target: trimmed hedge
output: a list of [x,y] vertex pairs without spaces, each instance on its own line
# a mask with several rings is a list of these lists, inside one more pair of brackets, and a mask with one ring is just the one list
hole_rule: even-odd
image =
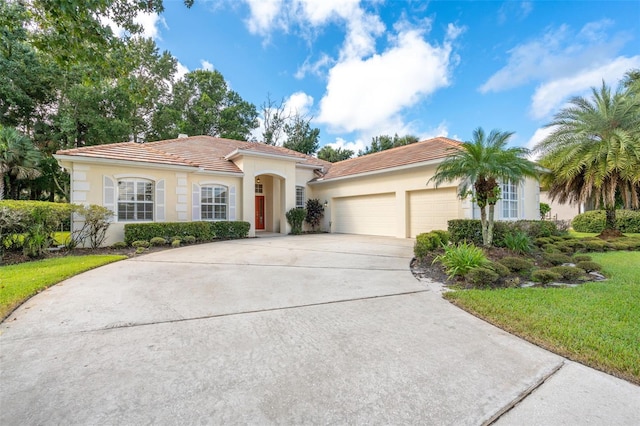
[[214,238],[221,239],[237,239],[246,238],[249,232],[250,228],[250,223],[242,221],[222,221],[218,222],[209,222]]
[[[577,215],[572,221],[572,226],[575,231],[582,232],[599,233],[603,231],[605,226],[606,214],[604,210],[593,210]],[[624,233],[640,233],[640,211],[628,210],[616,210],[616,223],[618,230]]]
[[234,239],[245,238],[248,234],[250,227],[249,222],[237,221],[212,222],[200,221],[192,222],[168,222],[146,223],[133,223],[125,224],[124,228],[125,234],[125,242],[130,245],[133,241],[144,240],[149,241],[153,238],[160,237],[170,241],[176,236],[183,240],[188,236],[193,236],[198,241],[202,242],[216,239]]
[[443,243],[440,233],[434,232],[427,233],[421,233],[416,236],[416,241],[414,245],[414,253],[415,257],[419,259],[423,259],[431,252],[441,247]]
[[[517,232],[523,232],[533,239],[545,237],[558,236],[560,232],[554,222],[538,220],[521,220],[517,221],[495,221],[493,232],[493,246],[505,247],[505,236]],[[457,219],[448,221],[448,230],[450,234],[451,242],[454,244],[465,241],[474,243],[476,245],[482,245],[482,232],[481,221],[478,219]]]

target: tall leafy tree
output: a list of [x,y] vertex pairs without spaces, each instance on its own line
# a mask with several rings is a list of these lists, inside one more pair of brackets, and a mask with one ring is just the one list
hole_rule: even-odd
[[319,147],[319,139],[320,129],[316,128],[311,128],[310,123],[310,118],[306,118],[296,113],[292,118],[289,123],[285,124],[284,131],[288,139],[283,143],[283,147],[299,152],[310,155],[315,153]]
[[453,147],[443,162],[437,167],[436,172],[429,182],[433,181],[436,187],[442,183],[460,180],[460,196],[464,198],[471,195],[480,209],[483,241],[483,245],[488,247],[492,245],[493,234],[495,205],[500,198],[500,184],[510,182],[517,184],[527,177],[538,177],[535,164],[525,157],[529,152],[526,148],[518,147],[507,147],[507,144],[514,132],[503,132],[494,129],[487,136],[482,128],[477,128],[473,133],[473,140],[462,143],[459,147]]
[[31,140],[19,132],[14,128],[0,126],[0,200],[5,198],[5,187],[9,195],[16,200],[19,196],[17,181],[25,179],[33,179],[41,175],[41,173],[38,167],[41,157],[40,152],[36,149]]
[[[258,127],[257,112],[254,105],[243,100],[240,95],[230,89],[221,73],[217,71],[197,70],[188,73],[173,86],[173,101],[159,113],[163,116],[154,118],[154,123],[158,126],[164,124],[164,128],[154,128],[155,134],[162,138],[175,138],[179,132],[191,135],[207,135],[244,140],[248,140],[252,130]],[[173,123],[171,118],[176,119]]]
[[29,15],[23,3],[0,0],[0,124],[7,126],[19,126],[28,132],[33,129],[36,121],[40,120],[55,98],[58,69],[48,58],[46,54],[35,49],[30,42],[29,33],[25,27]]
[[540,163],[548,169],[549,193],[552,198],[564,202],[583,202],[593,200],[597,208],[602,206],[606,212],[606,224],[605,229],[611,233],[616,229],[616,196],[620,197],[626,206],[640,207],[638,192],[640,187],[640,98],[620,89],[614,92],[603,83],[600,89],[592,88],[591,98],[575,97],[570,100],[569,105],[558,112],[547,126],[552,129],[552,133],[535,147],[535,151],[541,153]]
[[125,54],[128,71],[124,76],[118,79],[118,85],[128,94],[130,109],[130,140],[136,142],[148,140],[151,135],[152,127],[152,118],[159,105],[165,105],[169,103],[171,90],[170,84],[176,71],[177,63],[176,59],[167,51],[161,53],[152,39],[132,38],[126,44]]
[[343,148],[339,148],[335,149],[328,145],[326,145],[318,151],[317,156],[320,159],[331,162],[336,162],[345,160],[351,158],[353,155],[355,153],[351,150]]
[[419,140],[416,136],[410,135],[406,135],[401,137],[396,134],[392,137],[388,135],[382,135],[373,137],[372,141],[370,146],[358,152],[358,156],[361,156],[390,149],[393,148],[410,144],[418,142]]

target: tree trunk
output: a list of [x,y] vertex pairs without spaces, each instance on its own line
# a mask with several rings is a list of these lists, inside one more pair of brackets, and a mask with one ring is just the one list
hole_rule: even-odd
[[3,172],[0,176],[0,200],[3,200],[4,198],[5,186],[5,176]]
[[481,227],[482,233],[483,245],[487,246],[488,230],[487,216],[486,209],[486,205],[480,208],[481,218]]
[[493,204],[489,204],[489,210],[487,228],[487,238],[484,244],[487,248],[492,246],[493,239],[494,217],[495,205]]
[[616,212],[615,207],[612,208],[606,207],[605,211],[606,213],[605,229],[615,230],[617,229],[616,220]]

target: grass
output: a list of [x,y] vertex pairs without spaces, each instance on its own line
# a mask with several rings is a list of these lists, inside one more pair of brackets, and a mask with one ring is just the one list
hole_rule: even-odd
[[85,271],[126,258],[126,256],[118,255],[89,255],[85,256],[68,256],[5,266],[0,266],[0,320],[4,319],[17,307],[32,296],[45,289],[68,278]]
[[[600,234],[598,233],[578,232],[571,229],[568,232],[570,236],[578,238],[594,237]],[[640,237],[640,233],[624,233],[625,236],[630,237]]]
[[640,385],[640,304],[640,268],[628,266],[640,264],[640,252],[620,252],[589,253],[593,260],[603,265],[603,272],[610,278],[605,281],[587,283],[575,288],[526,288],[490,290],[471,290],[451,292],[444,294],[452,303],[508,331],[560,355]]

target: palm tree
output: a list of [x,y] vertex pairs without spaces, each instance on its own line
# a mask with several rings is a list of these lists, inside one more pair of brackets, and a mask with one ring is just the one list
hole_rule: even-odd
[[41,154],[35,147],[30,139],[20,133],[14,128],[0,126],[0,200],[4,199],[5,185],[5,177],[8,178],[10,189],[12,180],[31,179],[38,177],[41,173],[38,167],[41,158]]
[[545,178],[550,182],[549,193],[552,199],[557,199],[561,202],[585,202],[593,199],[596,208],[604,207],[606,214],[605,234],[620,235],[616,230],[616,196],[620,196],[626,207],[639,207],[640,173],[640,97],[619,90],[614,93],[603,83],[600,89],[592,88],[592,98],[576,97],[571,99],[569,105],[558,112],[547,126],[553,128],[552,133],[535,147],[534,151],[542,153],[540,163],[551,172]]
[[529,152],[526,148],[518,147],[505,148],[513,132],[503,132],[493,129],[487,138],[482,128],[477,128],[473,133],[473,140],[463,143],[458,147],[452,148],[450,153],[438,167],[435,174],[429,182],[433,181],[436,186],[444,182],[450,182],[461,179],[459,195],[463,198],[472,195],[481,212],[481,217],[483,245],[488,247],[492,246],[495,205],[500,198],[500,183],[510,182],[517,184],[527,177],[537,178],[538,174],[535,164],[525,158]]

